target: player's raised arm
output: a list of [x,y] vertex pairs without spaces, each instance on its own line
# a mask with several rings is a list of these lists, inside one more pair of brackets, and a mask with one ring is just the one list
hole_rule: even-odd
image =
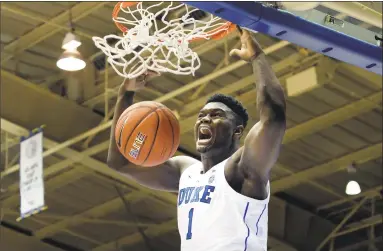
[[124,111],[126,109],[132,105],[135,93],[137,91],[145,86],[148,79],[151,75],[147,76],[143,75],[136,79],[127,79],[123,82],[119,88],[117,96],[117,101],[115,107],[110,136],[110,141],[108,153],[107,162],[108,166],[118,170],[128,165],[129,163],[127,159],[119,152],[115,139],[114,132],[119,118]]
[[269,172],[276,162],[278,157],[281,144],[286,128],[286,103],[283,89],[271,67],[267,61],[264,53],[259,45],[247,30],[241,31],[241,38],[242,46],[241,50],[233,50],[230,55],[235,55],[246,61],[251,62],[254,74],[257,94],[256,99],[257,107],[260,117],[260,121],[255,125],[251,129],[246,137],[244,146],[239,164],[239,168],[244,172],[244,176],[248,179],[266,184],[269,178]]
[[136,79],[128,79],[124,81],[119,88],[111,130],[110,137],[110,143],[107,160],[107,163],[109,167],[134,180],[144,186],[158,190],[173,191],[178,191],[179,180],[182,168],[191,165],[198,160],[185,156],[178,156],[170,159],[161,165],[154,167],[138,167],[128,161],[120,152],[117,146],[115,138],[115,131],[116,125],[120,116],[127,108],[133,104],[133,99],[136,91],[142,88],[144,88],[148,80],[152,77],[156,75],[156,73],[150,72],[149,73]]

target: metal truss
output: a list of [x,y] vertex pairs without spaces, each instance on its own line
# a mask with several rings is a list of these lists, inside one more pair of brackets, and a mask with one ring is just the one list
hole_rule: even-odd
[[[1,60],[1,64],[4,64],[14,56],[14,55],[19,54],[31,47],[64,29],[62,25],[66,24],[68,20],[68,15],[69,11],[67,10],[45,23],[33,29],[33,30],[7,45],[3,49],[3,51],[8,53],[12,52],[13,53],[5,57]],[[72,7],[71,10],[73,21],[76,21],[87,16],[99,8],[103,7],[108,2],[82,2]],[[59,24],[59,26],[53,25],[51,24]]]
[[[344,235],[363,229],[370,227],[369,244],[369,250],[378,250],[374,247],[373,242],[375,237],[374,234],[374,226],[378,224],[383,224],[382,214],[375,215],[375,207],[374,198],[373,194],[369,194],[363,198],[355,205],[352,208],[348,213],[342,220],[327,236],[318,246],[315,251],[320,251],[326,244],[330,242],[330,251],[334,251],[334,242],[337,237]],[[371,211],[372,216],[363,220],[346,225],[349,220],[368,200],[371,200]]]

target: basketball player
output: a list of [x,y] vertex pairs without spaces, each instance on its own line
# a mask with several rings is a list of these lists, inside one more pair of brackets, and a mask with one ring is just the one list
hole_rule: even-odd
[[[232,97],[218,94],[211,96],[199,113],[195,127],[196,148],[201,155],[201,161],[185,156],[173,157],[160,166],[151,168],[137,168],[128,162],[117,149],[114,137],[114,128],[121,113],[132,104],[135,91],[145,86],[145,79],[130,80],[121,86],[112,127],[108,163],[110,167],[129,177],[144,186],[157,190],[178,191],[178,225],[181,241],[181,251],[267,251],[267,240],[268,204],[270,196],[270,185],[269,181],[270,171],[277,160],[286,127],[285,102],[284,93],[261,48],[247,30],[240,31],[242,46],[240,50],[234,49],[230,54],[248,62],[252,65],[257,94],[255,98],[260,118],[260,121],[251,128],[244,141],[244,146],[240,147],[240,141],[248,121],[248,114],[242,105]],[[149,73],[144,76],[150,78],[155,74]]]

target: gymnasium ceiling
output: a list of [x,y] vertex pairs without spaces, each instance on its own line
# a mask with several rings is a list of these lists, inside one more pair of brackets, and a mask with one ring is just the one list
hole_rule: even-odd
[[[176,230],[175,194],[152,191],[144,188],[110,170],[105,163],[108,144],[109,127],[104,118],[110,119],[116,99],[116,89],[122,80],[111,68],[105,70],[102,56],[91,40],[91,36],[103,36],[117,31],[110,18],[114,3],[106,2],[2,2],[1,7],[1,166],[2,175],[1,190],[2,213],[0,246],[2,250],[22,251],[91,250],[97,251],[128,250],[166,251],[179,250],[179,236]],[[269,213],[269,249],[274,251],[313,250],[328,236],[335,237],[334,250],[366,250],[368,244],[374,244],[377,249],[382,249],[382,186],[382,77],[274,38],[258,34],[257,38],[262,45],[281,83],[285,85],[286,79],[314,65],[321,74],[321,86],[296,97],[288,97],[288,127],[281,156],[272,173],[272,196]],[[172,109],[180,119],[182,131],[181,147],[178,153],[197,157],[191,130],[198,110],[209,95],[217,92],[234,95],[246,106],[252,118],[249,127],[257,121],[257,114],[254,101],[255,95],[250,67],[227,57],[227,49],[238,45],[238,38],[234,34],[218,41],[207,41],[194,45],[194,50],[200,55],[203,65],[194,76],[180,76],[166,74],[153,80],[148,87],[137,94],[136,100],[159,100]],[[46,125],[44,136],[44,149],[57,150],[44,158],[46,202],[50,209],[17,223],[19,201],[17,168],[19,147],[19,137],[42,124]],[[71,8],[76,31],[83,43],[79,50],[88,61],[84,71],[69,74],[59,70],[55,64],[62,51],[60,47],[68,28],[68,8]],[[343,192],[349,177],[346,170],[353,162],[358,171],[354,178],[361,184],[362,194],[348,198]],[[382,3],[368,1],[368,5],[381,13]],[[364,22],[356,22],[363,27],[380,31]],[[331,12],[341,18],[350,19],[341,13]]]

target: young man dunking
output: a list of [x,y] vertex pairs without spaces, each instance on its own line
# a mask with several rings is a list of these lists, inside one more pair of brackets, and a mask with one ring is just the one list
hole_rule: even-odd
[[121,113],[132,104],[135,91],[145,86],[147,80],[156,74],[148,72],[143,79],[131,79],[121,85],[112,125],[108,158],[108,166],[149,188],[168,191],[178,191],[178,225],[181,241],[181,251],[262,251],[267,250],[268,206],[270,195],[270,172],[277,160],[286,127],[286,104],[283,90],[257,41],[245,30],[240,30],[242,46],[240,50],[235,49],[230,52],[230,56],[236,56],[252,65],[257,96],[255,97],[260,119],[250,130],[244,141],[244,145],[240,147],[240,141],[248,121],[248,115],[245,108],[234,98],[226,95],[216,94],[209,98],[204,106],[199,112],[194,131],[197,151],[201,154],[201,161],[185,156],[173,157],[161,165],[153,168],[137,168],[130,164],[118,151],[114,137],[114,128]]

